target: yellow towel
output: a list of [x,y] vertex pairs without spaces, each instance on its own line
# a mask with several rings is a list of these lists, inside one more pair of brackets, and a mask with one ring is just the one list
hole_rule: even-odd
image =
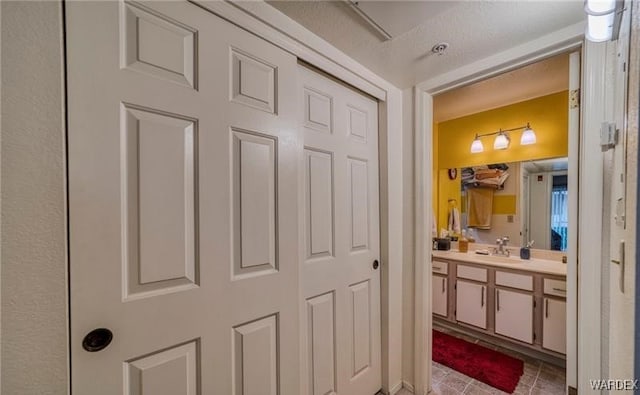
[[476,188],[467,188],[468,214],[468,226],[470,227],[482,229],[491,229],[491,223],[494,189]]

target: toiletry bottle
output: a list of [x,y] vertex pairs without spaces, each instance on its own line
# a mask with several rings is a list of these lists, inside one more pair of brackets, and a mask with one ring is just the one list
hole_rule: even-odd
[[458,241],[458,248],[459,252],[467,253],[468,249],[468,240],[466,236],[466,230],[463,229],[461,233],[461,237]]
[[469,243],[472,243],[476,241],[474,236],[473,235],[473,229],[469,229],[467,230],[467,234],[466,236]]

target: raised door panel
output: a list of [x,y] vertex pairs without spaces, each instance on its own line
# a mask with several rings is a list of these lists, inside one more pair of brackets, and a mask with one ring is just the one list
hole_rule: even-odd
[[369,212],[368,165],[366,161],[360,159],[348,158],[348,182],[350,201],[349,207],[351,230],[351,251],[366,250],[369,244]]
[[544,298],[544,304],[543,327],[543,334],[542,345],[544,348],[564,354],[566,353],[566,302],[563,300]]
[[199,374],[200,359],[198,340],[174,347],[142,357],[125,362],[124,375],[125,373],[125,395],[196,395],[200,393],[198,380]]
[[495,332],[502,335],[531,344],[533,343],[533,294],[515,292],[502,289],[496,289],[495,294]]
[[310,382],[309,380],[309,394],[314,395],[328,395],[336,393],[336,361],[335,357],[336,353],[335,332],[335,292],[330,292],[319,296],[311,298],[307,300],[307,352]]
[[188,25],[168,16],[163,15],[136,3],[130,2],[122,3],[122,32],[121,64],[123,68],[127,68],[197,89],[197,30]]
[[231,52],[232,72],[232,87],[231,96],[233,101],[239,103],[261,110],[271,113],[276,113],[276,91],[275,87],[277,79],[277,67],[248,53],[232,48]]
[[437,314],[446,318],[448,314],[448,300],[447,296],[448,292],[447,281],[447,277],[432,275],[432,309],[433,313]]
[[306,259],[313,259],[333,256],[334,250],[334,225],[333,188],[334,184],[333,175],[333,154],[321,151],[305,149],[305,209]]
[[456,317],[457,321],[485,329],[487,328],[487,315],[486,302],[487,298],[486,291],[486,286],[459,280],[456,287]]
[[122,188],[126,197],[122,212],[123,218],[125,251],[124,298],[148,296],[192,288],[197,285],[198,260],[197,243],[198,234],[196,217],[197,213],[197,121],[189,118],[132,105],[123,105],[121,110],[122,124]]
[[245,131],[234,130],[233,137],[234,213],[234,246],[235,250],[234,267],[234,275],[238,277],[260,273],[270,273],[277,270],[276,234],[277,230],[276,219],[276,192],[277,188],[276,168],[277,146],[274,138]]
[[351,337],[352,341],[350,349],[351,353],[352,368],[351,373],[352,378],[361,373],[371,366],[371,331],[372,327],[371,314],[371,300],[369,280],[361,283],[350,286],[350,296],[351,330]]
[[332,133],[333,123],[333,100],[331,96],[313,88],[305,87],[304,90],[304,125],[308,128],[318,131],[328,133]]
[[276,395],[278,391],[278,361],[277,316],[273,315],[234,328],[233,339],[234,351],[233,356],[234,388],[233,395]]

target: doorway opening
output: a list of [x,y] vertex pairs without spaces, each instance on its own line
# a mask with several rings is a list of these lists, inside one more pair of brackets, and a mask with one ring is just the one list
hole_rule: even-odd
[[[481,79],[476,75],[468,77],[464,78],[449,76],[438,78],[420,85],[416,97],[418,110],[425,118],[418,116],[419,122],[427,121],[425,126],[418,124],[418,148],[416,163],[417,180],[425,181],[428,185],[423,192],[427,203],[433,200],[433,210],[434,236],[450,236],[452,248],[456,248],[456,236],[461,237],[462,233],[450,235],[448,228],[441,226],[444,222],[443,218],[448,218],[450,206],[441,204],[452,199],[443,199],[442,191],[456,190],[455,186],[447,190],[447,179],[443,175],[459,173],[462,168],[472,168],[487,169],[487,164],[499,164],[511,167],[510,163],[519,163],[510,170],[515,174],[511,182],[516,184],[509,187],[511,197],[499,196],[498,192],[507,185],[500,185],[496,190],[498,212],[489,211],[489,216],[500,215],[504,216],[489,229],[478,227],[472,229],[472,239],[483,239],[483,235],[493,232],[502,233],[506,226],[516,228],[516,237],[502,237],[498,244],[487,243],[479,250],[486,250],[493,255],[504,255],[502,259],[510,259],[508,253],[512,252],[519,256],[521,247],[526,247],[531,237],[524,232],[523,215],[526,206],[517,195],[528,187],[523,187],[521,179],[523,163],[528,160],[542,160],[542,156],[515,161],[510,159],[508,155],[522,154],[524,147],[517,144],[521,137],[520,135],[510,136],[511,144],[507,144],[507,149],[496,153],[491,149],[473,159],[468,159],[472,149],[472,143],[476,134],[495,132],[519,126],[520,121],[526,124],[532,120],[514,120],[504,116],[501,121],[513,121],[503,125],[494,125],[486,129],[478,129],[479,121],[466,128],[471,137],[465,142],[458,142],[459,146],[466,145],[463,150],[450,150],[455,145],[451,145],[443,133],[443,129],[436,118],[438,95],[444,95],[460,87],[464,87]],[[488,268],[480,273],[479,277],[468,279],[465,265],[476,269],[481,266],[473,263],[462,262],[451,257],[447,273],[449,284],[447,297],[453,305],[448,311],[448,322],[452,328],[462,327],[466,332],[478,335],[472,340],[476,342],[486,342],[496,346],[492,340],[497,339],[507,346],[507,350],[512,351],[520,346],[528,345],[527,355],[534,355],[541,361],[554,352],[546,352],[554,347],[549,344],[542,344],[541,337],[543,329],[540,320],[540,314],[546,314],[547,306],[557,301],[544,293],[542,286],[544,279],[532,272],[531,276],[536,286],[529,289],[529,296],[524,292],[526,300],[530,300],[533,307],[531,311],[531,324],[528,329],[533,340],[521,339],[507,328],[501,327],[500,316],[511,302],[506,296],[512,296],[506,291],[513,291],[512,285],[501,284],[496,268]],[[562,253],[549,250],[544,253],[549,258],[557,259],[559,264],[568,259],[569,263],[564,273],[555,273],[567,276],[564,283],[567,299],[563,301],[563,311],[555,311],[565,320],[564,325],[569,325],[568,332],[572,333],[576,329],[566,317],[574,314],[577,301],[573,292],[576,281],[575,272],[576,240],[571,231],[577,224],[577,192],[578,146],[579,126],[577,121],[579,117],[579,108],[576,106],[563,115],[565,119],[565,132],[564,153],[556,153],[546,156],[550,159],[568,155],[570,159],[567,179],[569,206],[567,239],[566,258],[561,255],[552,255]],[[530,55],[524,54],[509,67],[497,60],[493,70],[484,72],[486,77],[494,77],[505,70],[513,71],[516,66],[531,65],[536,61],[550,59],[559,54],[569,58],[567,72],[569,81],[565,86],[564,104],[558,108],[566,108],[570,91],[578,89],[580,78],[580,55],[576,50],[580,45],[577,39],[574,44],[557,50],[541,49],[538,54],[547,52],[545,55]],[[435,374],[431,368],[431,322],[438,324],[439,317],[429,315],[424,318],[427,331],[423,332],[427,343],[423,347],[425,353],[416,357],[416,375],[423,374],[425,390],[430,388],[436,381]],[[431,270],[436,268],[436,259],[440,253],[436,251],[430,252],[425,251],[416,246],[417,269],[421,259],[426,263],[423,274],[424,284],[430,284],[423,289],[426,304],[421,311],[416,310],[416,317],[425,311],[430,312],[431,302],[436,300],[432,293],[436,291]],[[460,308],[465,309],[464,297],[461,302],[456,298],[459,288],[476,291],[480,304],[484,311],[479,314],[480,320],[474,323],[462,322],[459,316]],[[556,336],[562,339],[562,348],[566,347],[569,362],[567,375],[575,378],[575,335],[568,337],[572,340],[567,344],[567,336]],[[461,223],[465,224],[464,217],[469,215],[469,199],[463,196],[461,207]],[[425,224],[431,223],[432,219],[428,218],[432,208],[427,206],[423,208],[417,203],[416,208],[418,214],[422,209]],[[551,232],[551,194],[546,199],[549,213],[546,228]],[[466,280],[473,285],[480,285],[477,289],[472,287],[458,287],[458,279]],[[513,274],[522,274],[510,268],[503,270]],[[419,164],[422,159],[427,166],[420,170]],[[498,105],[484,110],[489,111],[500,109]],[[523,293],[515,287],[516,296],[520,297]],[[565,333],[564,329],[556,330],[556,334]],[[528,61],[521,61],[526,56],[532,56]],[[432,150],[431,141],[439,150]],[[494,240],[498,238],[484,237],[484,240]],[[562,280],[561,276],[547,280]],[[539,353],[529,352],[537,347]],[[566,293],[567,281],[571,290]],[[483,231],[479,237],[473,233]],[[559,352],[551,357],[560,357]],[[424,130],[427,136],[420,136]],[[533,129],[541,129],[532,124]],[[424,176],[426,172],[434,175]],[[484,163],[480,162],[480,158],[485,159]],[[459,171],[450,171],[455,167]],[[547,339],[553,338],[547,333]],[[471,248],[472,253],[478,248]],[[540,257],[539,252],[533,256]],[[469,111],[465,116],[474,113]],[[416,299],[420,296],[417,290]],[[429,246],[437,244],[429,242]],[[516,111],[520,116],[523,112]],[[494,254],[499,250],[501,254]],[[573,383],[568,380],[569,386]],[[450,123],[455,123],[456,118]],[[488,81],[488,78],[480,82]],[[430,255],[434,257],[432,262]],[[481,335],[486,335],[483,339]],[[428,167],[432,164],[433,168]]]

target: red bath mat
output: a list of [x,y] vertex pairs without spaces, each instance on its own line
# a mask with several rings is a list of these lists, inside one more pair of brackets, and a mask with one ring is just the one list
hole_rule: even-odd
[[433,346],[432,359],[455,370],[482,382],[506,392],[513,393],[523,372],[524,363],[520,360],[491,349],[433,330]]

